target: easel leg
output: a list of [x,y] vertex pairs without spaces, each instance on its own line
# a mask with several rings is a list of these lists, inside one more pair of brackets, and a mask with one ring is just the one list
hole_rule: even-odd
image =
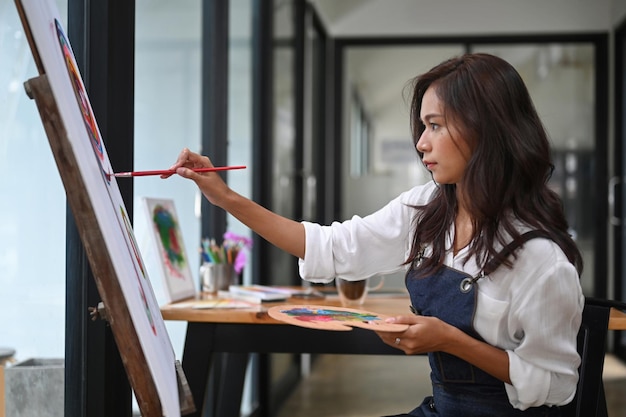
[[187,329],[183,354],[182,366],[188,382],[189,387],[193,396],[196,408],[196,412],[188,415],[192,417],[202,417],[205,401],[205,397],[207,390],[208,377],[211,366],[213,351],[213,341],[215,333],[215,325],[203,323],[202,324],[189,322]]

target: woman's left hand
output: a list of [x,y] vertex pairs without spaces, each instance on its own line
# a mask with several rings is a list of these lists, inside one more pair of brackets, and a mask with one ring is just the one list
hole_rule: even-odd
[[474,338],[461,330],[434,317],[422,316],[398,316],[388,319],[389,323],[408,324],[408,329],[402,332],[387,332],[377,331],[378,336],[387,344],[403,351],[408,355],[421,354],[439,351],[454,355],[474,365],[504,382],[510,384],[509,359],[506,351]]
[[378,331],[376,332],[383,342],[391,346],[404,351],[406,355],[421,354],[436,351],[445,351],[445,346],[451,338],[454,332],[459,330],[435,317],[419,316],[411,315],[413,316],[399,316],[388,318],[386,322],[398,324],[409,324],[408,329],[402,332],[388,332]]

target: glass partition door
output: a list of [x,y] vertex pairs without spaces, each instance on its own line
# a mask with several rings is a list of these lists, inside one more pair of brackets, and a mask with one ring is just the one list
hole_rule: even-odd
[[[492,41],[481,39],[474,42],[465,40],[440,42],[425,40],[411,44],[410,40],[342,45],[342,93],[341,112],[343,156],[341,215],[345,219],[354,214],[365,215],[374,211],[404,190],[430,179],[417,162],[410,135],[407,103],[404,88],[411,78],[426,71],[443,60],[466,51],[490,53],[501,57],[515,66],[526,83],[551,140],[555,169],[550,184],[562,198],[571,233],[583,253],[585,268],[581,280],[585,295],[605,297],[608,285],[606,220],[601,215],[606,212],[607,198],[605,152],[607,145],[607,124],[605,72],[606,50],[597,39],[526,43],[517,39]],[[359,135],[366,143],[354,144],[354,127],[363,125],[354,121],[354,97],[359,99],[360,116],[367,120],[367,135]],[[402,276],[388,280],[392,285],[403,286]],[[365,146],[370,151],[367,157],[355,158]],[[388,62],[403,62],[405,65],[389,65]]]
[[606,263],[606,253],[596,253],[599,240],[606,241],[606,234],[596,229],[594,222],[600,212],[596,204],[602,197],[606,202],[605,187],[597,189],[595,185],[597,177],[597,139],[595,129],[596,87],[595,46],[589,43],[551,43],[547,44],[483,45],[471,49],[477,52],[487,52],[501,57],[514,65],[523,78],[551,140],[555,170],[549,183],[562,199],[570,231],[583,255],[584,261],[584,270],[581,280],[584,293],[589,296],[596,295],[596,262]]

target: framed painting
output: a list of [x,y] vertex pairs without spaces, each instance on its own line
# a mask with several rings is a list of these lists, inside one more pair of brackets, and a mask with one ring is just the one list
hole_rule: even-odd
[[196,288],[182,234],[179,221],[173,199],[152,198],[144,197],[143,199],[151,227],[154,245],[159,254],[162,268],[164,286],[170,302],[174,302],[196,296]]

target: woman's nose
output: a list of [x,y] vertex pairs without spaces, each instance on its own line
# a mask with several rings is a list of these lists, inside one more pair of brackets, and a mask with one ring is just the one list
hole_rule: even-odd
[[416,148],[418,152],[424,153],[427,149],[427,142],[424,138],[424,134],[422,134],[422,135],[419,139],[416,144]]

